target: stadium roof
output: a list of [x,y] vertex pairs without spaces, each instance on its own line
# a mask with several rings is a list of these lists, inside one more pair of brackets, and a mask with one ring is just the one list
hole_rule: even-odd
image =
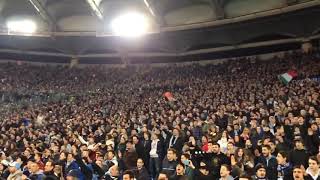
[[[0,0],[0,9],[1,13],[0,20],[0,59],[30,60],[41,59],[61,61],[69,61],[71,56],[78,56],[82,62],[91,61],[117,63],[120,58],[119,51],[129,51],[132,61],[142,62],[148,59],[152,62],[159,62],[165,60],[170,61],[210,59],[225,57],[229,57],[231,51],[237,55],[245,55],[250,51],[242,51],[251,48],[253,54],[262,50],[256,48],[260,46],[270,47],[274,50],[298,48],[302,42],[317,39],[320,31],[320,0]],[[152,33],[139,40],[139,43],[113,36],[109,24],[117,16],[126,11],[138,11],[144,14],[150,19],[152,26]],[[38,32],[31,36],[25,36],[9,35],[6,25],[7,21],[25,18],[34,20],[38,26]]]

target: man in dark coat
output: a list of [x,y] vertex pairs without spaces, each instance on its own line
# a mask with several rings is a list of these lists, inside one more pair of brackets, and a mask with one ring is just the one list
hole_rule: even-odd
[[55,175],[53,169],[54,171],[55,164],[52,160],[48,160],[45,165],[44,170],[45,180],[59,180],[59,178]]
[[144,165],[144,162],[140,157],[137,161],[136,179],[139,180],[150,180],[150,177],[148,172]]
[[164,172],[170,177],[172,177],[175,173],[176,168],[177,164],[178,164],[176,158],[177,160],[177,155],[176,155],[177,153],[175,149],[171,148],[169,148],[167,152],[167,157],[163,160],[162,167],[162,172]]
[[128,141],[126,145],[126,151],[123,157],[123,161],[125,168],[124,166],[124,170],[131,170],[136,168],[136,163],[138,158],[138,154],[137,154],[135,149],[134,148],[133,143],[130,141]]
[[262,152],[263,156],[260,158],[259,162],[263,164],[266,168],[266,172],[268,179],[272,180],[273,179],[277,179],[277,169],[278,165],[277,160],[274,156],[271,155],[271,147],[268,145],[263,145],[262,148]]

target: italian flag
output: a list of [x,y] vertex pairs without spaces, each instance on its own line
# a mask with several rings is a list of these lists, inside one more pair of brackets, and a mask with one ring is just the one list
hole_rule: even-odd
[[279,75],[279,80],[285,84],[287,85],[290,81],[298,75],[296,71],[295,70],[291,70],[286,73]]

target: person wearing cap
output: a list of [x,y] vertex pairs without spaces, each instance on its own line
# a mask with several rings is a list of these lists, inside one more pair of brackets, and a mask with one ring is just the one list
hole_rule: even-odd
[[213,173],[210,173],[209,169],[210,169],[207,165],[205,161],[201,161],[200,164],[199,168],[197,169],[195,169],[195,176],[196,178],[194,179],[201,180],[210,180],[215,179],[212,174]]
[[252,178],[254,180],[268,180],[267,176],[266,175],[266,167],[262,164],[257,164],[255,168],[256,169],[256,173],[255,174]]
[[19,180],[21,179],[23,174],[21,170],[20,171],[20,167],[21,165],[17,162],[13,162],[9,163],[9,170],[10,174],[7,179],[8,180]]

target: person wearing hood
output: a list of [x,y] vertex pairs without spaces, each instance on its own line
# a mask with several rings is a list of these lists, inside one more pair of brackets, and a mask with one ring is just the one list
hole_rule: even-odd
[[18,163],[16,162],[13,162],[9,163],[9,170],[10,174],[7,179],[8,180],[21,180],[23,174],[21,170],[20,171],[20,166],[22,166]]
[[256,172],[255,175],[251,178],[254,180],[268,180],[267,176],[266,175],[266,171],[267,173],[266,167],[262,164],[260,163],[256,165],[255,170],[256,168]]
[[119,167],[116,165],[114,165],[110,167],[108,171],[107,173],[106,171],[105,177],[102,179],[107,180],[118,180],[119,174]]

